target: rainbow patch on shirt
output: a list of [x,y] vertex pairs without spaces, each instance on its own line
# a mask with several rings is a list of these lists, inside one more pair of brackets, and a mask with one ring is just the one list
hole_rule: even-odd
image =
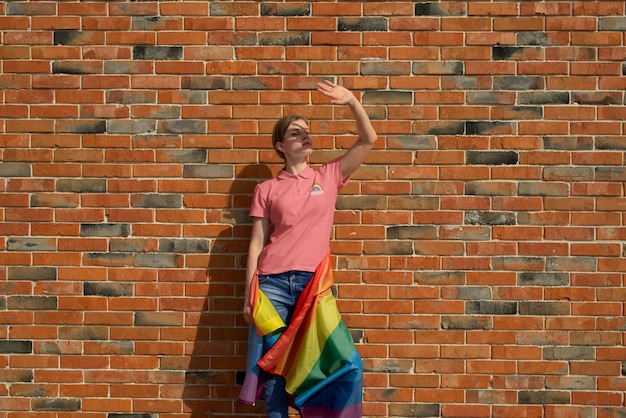
[[310,195],[320,195],[324,193],[322,186],[316,183],[312,186],[310,191]]

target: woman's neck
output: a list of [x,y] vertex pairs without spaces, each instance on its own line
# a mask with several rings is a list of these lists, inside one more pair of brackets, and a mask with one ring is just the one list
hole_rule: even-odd
[[286,161],[285,167],[284,170],[289,173],[295,175],[296,175],[303,171],[308,165],[307,161],[292,162]]

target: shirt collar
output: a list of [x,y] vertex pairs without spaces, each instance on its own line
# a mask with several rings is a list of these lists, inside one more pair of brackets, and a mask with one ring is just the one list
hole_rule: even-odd
[[306,179],[311,178],[315,174],[315,170],[309,166],[308,166],[296,175],[290,173],[283,169],[280,171],[277,177],[278,179],[283,180],[300,177],[300,178],[304,178]]

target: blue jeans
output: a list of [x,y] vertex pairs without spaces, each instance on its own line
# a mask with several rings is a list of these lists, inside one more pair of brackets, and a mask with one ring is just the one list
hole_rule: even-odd
[[[287,325],[291,320],[298,298],[310,280],[314,273],[302,271],[289,271],[284,273],[268,275],[259,275],[259,287],[272,303],[283,320]],[[288,396],[285,390],[285,381],[282,376],[274,375],[268,375],[265,386],[265,397],[267,412],[269,418],[288,418]],[[270,334],[264,338],[264,350],[267,351],[276,341],[278,337],[283,330],[279,330],[276,334]]]

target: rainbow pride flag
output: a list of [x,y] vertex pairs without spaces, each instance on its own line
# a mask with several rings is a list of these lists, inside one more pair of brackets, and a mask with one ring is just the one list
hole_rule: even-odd
[[254,301],[254,325],[249,333],[247,374],[239,397],[242,402],[254,404],[260,395],[263,383],[262,371],[283,376],[286,380],[286,389],[293,397],[293,405],[304,418],[322,417],[339,418],[357,418],[362,416],[362,364],[351,335],[341,317],[331,290],[333,279],[329,253],[326,255],[299,299],[291,322],[267,353],[262,353],[263,337],[285,326],[269,301],[256,286],[253,290],[259,294]]

